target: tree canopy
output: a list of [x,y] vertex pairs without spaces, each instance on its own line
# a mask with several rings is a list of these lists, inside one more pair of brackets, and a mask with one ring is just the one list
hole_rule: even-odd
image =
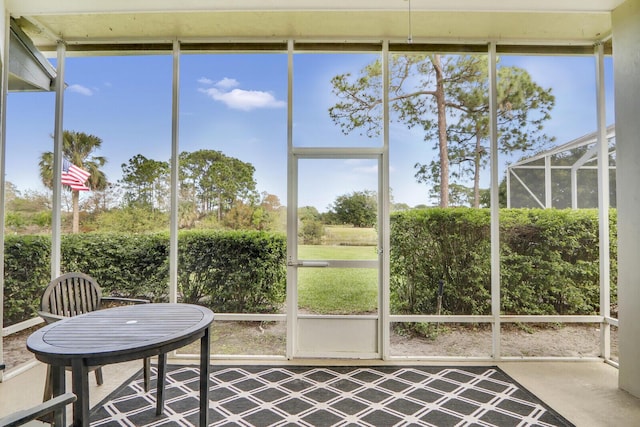
[[255,168],[251,163],[244,162],[236,158],[226,156],[222,152],[213,150],[200,150],[193,152],[181,152],[180,157],[180,185],[182,198],[193,201],[197,204],[199,211],[206,213],[216,211],[220,221],[225,213],[230,211],[238,200],[249,204],[257,198],[256,189],[256,183],[254,178]]
[[[102,144],[102,140],[99,137],[82,132],[63,130],[62,147],[62,155],[74,165],[90,173],[89,177],[86,184],[91,190],[102,190],[106,188],[108,184],[107,178],[101,169],[107,161],[105,157],[94,155],[94,152],[99,150]],[[41,180],[46,187],[51,189],[53,186],[53,152],[43,152],[39,163]],[[73,214],[72,229],[73,233],[79,232],[79,191],[65,186],[72,194],[72,208]]]
[[170,168],[168,162],[159,161],[147,158],[141,154],[137,154],[126,163],[121,164],[123,174],[120,182],[125,191],[124,198],[125,205],[147,207],[153,209],[160,209],[168,205],[169,197],[169,182]]
[[[213,214],[218,223],[233,228],[244,226],[258,229],[281,228],[282,207],[278,198],[268,193],[258,194],[254,177],[255,169],[253,165],[214,150],[199,150],[192,152],[182,152],[179,156],[179,218],[181,227],[190,227]],[[74,131],[63,131],[63,157],[91,174],[86,183],[92,194],[84,200],[85,205],[93,208],[94,214],[99,212],[110,217],[101,219],[100,224],[111,224],[126,213],[152,212],[160,223],[166,222],[169,208],[170,182],[170,165],[168,161],[162,161],[148,158],[138,153],[121,165],[122,176],[117,183],[109,183],[102,169],[106,162],[105,158],[94,154],[102,146],[102,140],[96,136]],[[41,180],[46,187],[53,188],[53,152],[44,152],[39,161]],[[72,193],[73,233],[79,232],[79,191],[63,186]],[[145,230],[152,229],[154,220],[141,226]],[[121,215],[111,210],[119,206]],[[129,229],[138,229],[136,224],[129,224]],[[223,221],[227,213],[231,215]]]
[[356,227],[372,227],[376,225],[377,215],[377,197],[375,192],[366,190],[364,191],[355,191],[351,193],[338,196],[331,207],[331,213],[334,221],[340,224],[350,224]]
[[[437,159],[430,162],[416,162],[416,180],[431,184],[439,189],[439,204],[443,207],[449,206],[450,178],[458,181],[472,176],[474,183],[474,206],[478,206],[480,201],[479,176],[489,159],[489,118],[488,61],[486,55],[394,54],[390,55],[389,98],[392,119],[411,128],[417,127],[422,131],[424,141],[433,143],[438,152]],[[531,151],[553,140],[542,133],[544,122],[550,119],[550,112],[556,102],[551,89],[545,89],[534,82],[526,70],[516,67],[500,67],[498,71],[498,135],[501,152]],[[340,100],[329,109],[329,115],[345,134],[358,130],[362,135],[373,136],[380,134],[382,126],[382,63],[378,59],[362,68],[357,76],[347,73],[332,77],[333,92]],[[450,163],[461,165],[454,173],[450,172]]]

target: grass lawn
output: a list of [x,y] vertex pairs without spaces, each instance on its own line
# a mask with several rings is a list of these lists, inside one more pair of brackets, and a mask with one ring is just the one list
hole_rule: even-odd
[[298,258],[304,260],[377,260],[377,248],[374,246],[345,246],[323,245],[298,245]]
[[354,245],[370,245],[372,246],[377,244],[377,232],[375,228],[361,228],[341,226],[325,226],[323,239],[326,245],[337,245],[341,244]]
[[[298,273],[298,303],[301,310],[317,314],[361,314],[377,312],[378,298],[378,269],[348,268],[299,268]],[[367,246],[317,246],[305,245],[299,247],[299,259],[375,260],[377,256],[375,247]]]

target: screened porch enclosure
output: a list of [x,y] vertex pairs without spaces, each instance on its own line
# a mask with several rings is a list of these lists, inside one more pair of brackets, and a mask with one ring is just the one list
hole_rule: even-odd
[[[279,2],[271,5],[256,0],[156,2],[51,2],[47,0],[1,0],[0,203],[2,258],[0,363],[8,366],[0,374],[0,413],[12,412],[26,393],[40,401],[45,368],[24,351],[24,338],[42,324],[36,313],[40,293],[51,277],[77,269],[93,275],[106,289],[130,296],[144,292],[157,301],[194,302],[215,308],[211,363],[333,364],[422,365],[457,362],[497,365],[576,424],[632,424],[640,390],[640,298],[638,292],[640,144],[638,54],[640,0],[561,0],[530,3],[460,0]],[[71,133],[94,150],[74,163],[99,179],[77,195],[59,183]],[[368,207],[356,226],[339,216],[347,201]],[[539,96],[532,109],[520,109],[516,98],[504,99],[511,90]],[[312,340],[299,326],[306,321],[319,322],[319,340]],[[343,321],[368,325],[341,329],[342,342],[330,335]],[[314,164],[332,164],[311,180]],[[195,358],[196,349],[184,348],[176,356]],[[364,345],[348,348],[349,336],[362,338]],[[446,84],[429,73],[440,65]],[[461,68],[471,72],[463,80],[450,73]],[[445,89],[445,108],[435,100]]]
[[[474,189],[474,174],[452,162],[449,198],[451,212],[477,209],[479,224],[444,228],[440,243],[431,234],[416,242],[412,253],[423,258],[413,263],[425,271],[408,274],[393,256],[406,229],[394,228],[410,211],[436,209],[442,197],[433,178],[420,167],[436,156],[434,135],[417,126],[401,126],[401,94],[417,90],[419,67],[404,77],[395,73],[401,64],[427,64],[434,57],[453,66],[471,60],[488,70],[476,84],[488,104],[499,86],[500,64],[510,58],[509,46],[414,43],[410,46],[392,43],[308,44],[290,40],[286,43],[240,43],[217,45],[175,42],[170,46],[156,46],[153,55],[101,56],[84,55],[77,58],[60,43],[56,56],[57,78],[71,84],[84,78],[78,72],[87,68],[110,75],[126,73],[149,97],[154,108],[135,118],[138,138],[156,141],[149,149],[131,145],[113,158],[109,175],[116,176],[121,163],[123,199],[110,201],[111,220],[97,215],[92,227],[123,231],[141,215],[151,212],[157,220],[154,230],[170,235],[150,253],[159,267],[142,280],[153,281],[156,300],[212,304],[220,293],[254,281],[250,270],[227,281],[227,290],[210,284],[219,279],[206,266],[215,264],[189,265],[197,253],[197,234],[209,229],[253,227],[255,231],[286,234],[277,296],[257,309],[217,308],[212,345],[214,358],[296,359],[302,357],[370,358],[388,360],[416,360],[603,359],[615,365],[617,320],[611,313],[612,294],[609,278],[609,260],[609,209],[599,209],[594,219],[596,238],[591,244],[604,249],[590,261],[589,282],[561,276],[549,264],[535,273],[538,278],[548,274],[561,289],[565,280],[573,285],[568,291],[543,290],[560,294],[557,308],[542,315],[537,307],[513,304],[514,292],[543,292],[532,280],[531,289],[513,289],[532,274],[520,271],[522,279],[515,279],[499,228],[504,221],[500,196],[500,169],[511,160],[503,152],[500,135],[489,123],[499,118],[496,106],[478,120],[487,122],[486,132],[474,139],[477,145],[465,145],[466,138],[451,139],[455,149],[479,155],[476,178],[484,199]],[[355,75],[373,69],[373,84],[368,90],[375,106],[370,116],[370,133],[348,132],[326,111],[339,102],[329,77]],[[213,154],[218,163],[230,161],[234,168],[254,167],[257,184],[270,183],[255,195],[224,200],[210,199],[197,175],[205,173],[197,161]],[[83,115],[97,114],[109,121],[123,120],[118,109],[96,109],[66,89],[64,99],[60,93],[9,93],[8,114],[28,114],[20,105],[20,98],[46,99],[46,114],[63,119],[60,129],[81,126]],[[76,253],[66,261],[62,241],[74,238],[65,227],[65,191],[59,186],[53,186],[51,215],[56,226],[51,229],[51,267],[40,266],[45,273],[85,265],[92,274],[103,274]],[[351,225],[328,218],[326,208],[334,214],[341,196],[373,195],[374,223]],[[228,98],[237,90],[252,93],[241,82],[259,79],[270,94],[262,118],[245,127],[247,109],[234,109]],[[611,63],[602,46],[580,49],[591,69],[593,93],[606,90],[604,71]],[[362,347],[333,343],[330,349],[318,346],[312,336],[332,337],[331,330],[352,328],[345,342],[366,335]],[[155,162],[163,164],[144,192],[130,184],[135,167]],[[576,350],[568,340],[565,346],[544,351],[544,342],[559,341],[569,330],[581,334],[588,348]],[[590,100],[593,113],[584,128],[604,127],[605,119],[597,112],[608,104],[603,94]],[[7,125],[7,160],[22,158],[22,149],[11,121]],[[3,328],[3,336],[37,324],[39,319],[26,317]],[[144,87],[149,68],[161,77],[161,88]],[[451,131],[463,129],[458,112],[447,112]],[[587,302],[571,306],[560,300],[574,292]],[[323,102],[307,96],[308,87],[322,86]],[[555,46],[547,53],[550,61],[563,61],[562,48]],[[590,152],[609,151],[607,138],[595,141]],[[321,68],[330,65],[320,80],[311,80],[308,70]],[[104,151],[122,136],[102,128],[111,137],[104,140]],[[197,123],[193,117],[205,111],[212,116],[206,126]],[[407,294],[402,286],[407,280],[420,289],[416,295]],[[466,341],[467,347],[447,348],[444,340]],[[118,94],[119,105],[130,103],[127,92]],[[138,111],[146,109],[143,97],[136,99]],[[323,306],[333,296],[338,309]],[[601,186],[608,178],[598,173],[595,181]],[[223,138],[216,135],[230,129],[234,136]],[[458,247],[446,248],[441,242],[457,242]],[[241,262],[248,265],[259,260],[257,256]],[[187,92],[198,92],[202,97],[188,98]],[[402,81],[408,81],[415,86],[399,88]],[[408,304],[420,293],[420,304]],[[55,140],[45,143],[55,153]],[[214,69],[217,80],[205,77]],[[319,211],[307,217],[309,206]],[[257,211],[264,215],[256,227]],[[130,282],[141,279],[131,272]],[[414,182],[422,169],[422,182]],[[198,289],[204,283],[212,289]]]

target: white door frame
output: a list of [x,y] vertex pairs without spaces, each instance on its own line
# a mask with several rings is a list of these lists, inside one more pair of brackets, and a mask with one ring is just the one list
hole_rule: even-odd
[[[297,246],[298,196],[298,159],[303,158],[334,159],[345,158],[378,158],[378,164],[378,310],[376,330],[377,334],[376,351],[368,355],[361,354],[357,357],[381,358],[387,360],[390,356],[390,303],[389,278],[390,258],[389,253],[390,233],[389,136],[389,115],[388,96],[389,76],[388,72],[389,54],[389,41],[383,41],[381,54],[383,67],[382,86],[383,131],[382,136],[382,146],[373,148],[345,148],[341,147],[323,148],[293,147],[293,66],[294,40],[288,40],[288,84],[287,107],[287,144],[288,148],[287,171],[287,276],[286,303],[287,323],[286,346],[286,357],[290,359],[303,356],[296,351],[298,343],[297,338],[299,333],[298,316],[297,274],[298,262]],[[345,353],[335,354],[325,351],[325,357],[345,357]]]
[[[298,243],[298,208],[297,204],[299,159],[371,159],[377,161],[377,210],[378,224],[383,223],[383,186],[384,154],[382,148],[305,148],[290,149],[289,160],[290,180],[289,189],[292,193],[289,197],[288,211],[287,294],[288,303],[287,308],[287,358],[335,357],[340,358],[381,359],[382,355],[383,312],[387,310],[388,304],[384,304],[383,279],[382,269],[385,251],[383,251],[385,227],[378,227],[378,237],[377,241],[378,255],[377,260],[300,260],[297,253]],[[298,268],[321,268],[323,267],[340,268],[376,268],[378,272],[377,276],[378,290],[377,313],[365,315],[335,315],[301,314],[298,310]]]

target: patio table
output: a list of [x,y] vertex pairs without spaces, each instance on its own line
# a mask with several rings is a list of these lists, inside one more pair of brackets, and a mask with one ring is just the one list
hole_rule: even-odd
[[208,426],[209,352],[209,328],[215,315],[208,308],[189,304],[159,303],[123,306],[96,311],[55,322],[33,333],[27,340],[27,347],[38,360],[51,365],[54,397],[65,393],[65,367],[72,367],[72,391],[79,397],[73,406],[73,426],[89,426],[89,398],[88,375],[89,367],[118,363],[158,355],[158,371],[156,409],[158,415],[162,414],[164,403],[164,382],[166,366],[166,353],[180,348],[200,338],[200,426]]

